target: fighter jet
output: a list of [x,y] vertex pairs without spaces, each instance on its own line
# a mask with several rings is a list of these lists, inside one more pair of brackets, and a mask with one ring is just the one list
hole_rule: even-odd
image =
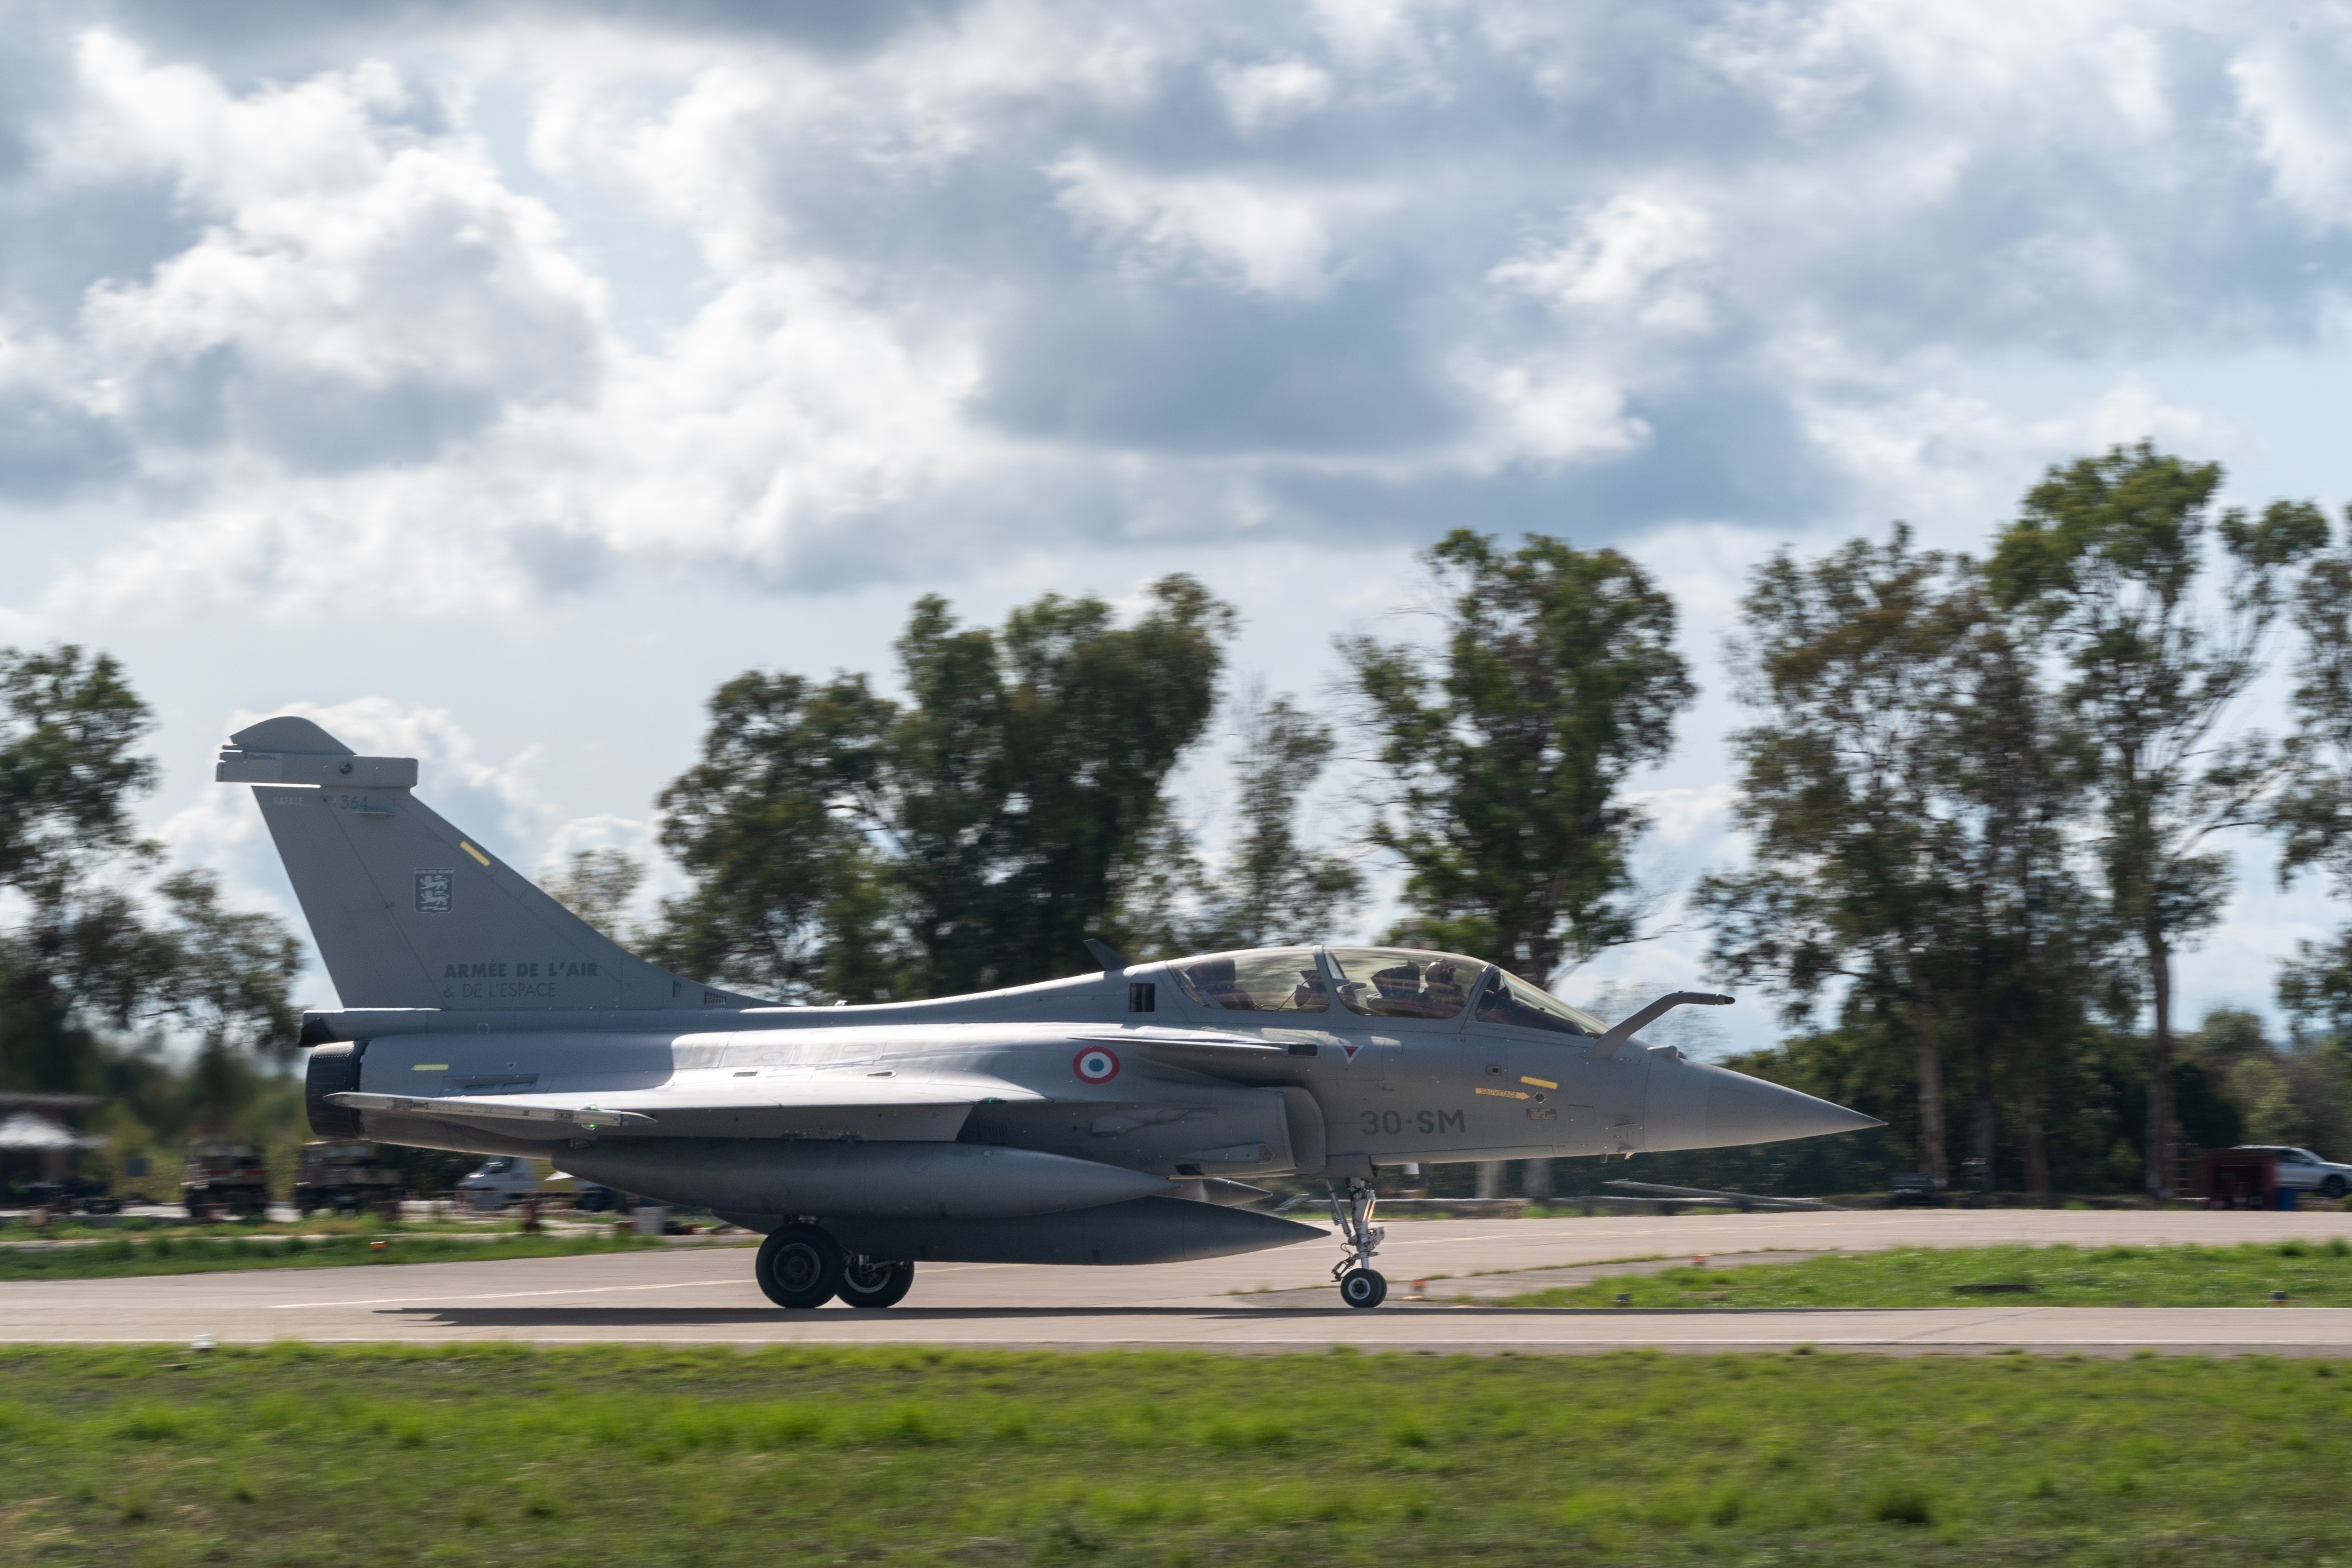
[[216,778],[251,785],[343,1006],[304,1015],[307,1113],[317,1134],[479,1153],[543,1156],[588,1182],[714,1213],[760,1234],[756,1282],[779,1308],[887,1307],[904,1299],[919,1261],[1141,1264],[1220,1256],[1322,1239],[1331,1233],[1242,1205],[1266,1195],[1247,1178],[1298,1175],[1324,1183],[1342,1253],[1332,1274],[1350,1307],[1381,1304],[1375,1167],[1746,1145],[1872,1127],[1871,1117],[1639,1040],[1637,1033],[1672,1007],[1732,998],[1675,992],[1611,1026],[1497,966],[1457,954],[1396,948],[1293,946],[1136,963],[1091,941],[1092,973],[958,997],[875,1005],[783,1006],[667,972],[618,946],[416,799],[416,760],[359,755],[308,719],[280,716],[237,731],[220,753]]

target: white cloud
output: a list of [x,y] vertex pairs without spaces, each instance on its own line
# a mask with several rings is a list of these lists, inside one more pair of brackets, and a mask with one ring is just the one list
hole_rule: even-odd
[[1624,389],[1570,353],[1513,363],[1496,363],[1469,354],[1457,363],[1460,385],[1484,407],[1484,426],[1475,444],[1480,467],[1490,469],[1519,462],[1549,467],[1625,453],[1641,445],[1652,433],[1648,424],[1627,414]]
[[1360,192],[1319,190],[1241,176],[1162,177],[1114,167],[1083,150],[1055,161],[1046,171],[1060,188],[1059,204],[1082,229],[1103,237],[1136,274],[1192,269],[1256,293],[1306,298],[1320,292],[1331,282],[1336,226],[1385,205],[1381,197]]
[[[0,260],[0,490],[59,494],[126,521],[17,595],[39,617],[236,602],[264,620],[313,619],[358,593],[430,615],[520,607],[647,572],[812,588],[1115,538],[1422,531],[1436,511],[1504,527],[1570,514],[1617,531],[1870,510],[1921,483],[1964,506],[2077,431],[2215,433],[2179,408],[2114,399],[2036,421],[1995,405],[1966,374],[1974,355],[2045,353],[2123,368],[2148,345],[2305,342],[2338,291],[2325,254],[2284,270],[2278,247],[2336,222],[2352,140],[2325,89],[2344,7],[2312,11],[2303,46],[2210,5],[2092,0],[2023,14],[1891,2],[1550,8],[1508,0],[1107,13],[1038,0],[988,0],[809,46],[784,22],[687,29],[635,12],[425,13],[398,27],[277,37],[268,70],[142,38],[131,21],[73,43],[53,92],[20,111],[33,157],[0,200],[19,246]],[[621,293],[659,300],[655,328],[615,329]]]
[[1667,848],[1679,849],[1724,836],[1743,792],[1727,782],[1701,787],[1626,791],[1624,800],[1646,812],[1654,833]]
[[1583,219],[1570,240],[1528,251],[1494,268],[1488,278],[1495,285],[1532,296],[1562,313],[1590,312],[1666,332],[1706,332],[1712,321],[1699,268],[1716,253],[1715,226],[1708,215],[1695,205],[1668,196],[1627,192],[1615,197]]
[[272,470],[331,469],[431,458],[495,420],[505,407],[577,399],[593,391],[599,372],[603,288],[563,251],[560,228],[544,205],[508,190],[478,147],[463,135],[425,135],[397,117],[411,107],[394,74],[378,64],[238,96],[187,67],[150,68],[129,45],[101,33],[85,40],[79,58],[84,98],[71,126],[89,139],[79,157],[100,167],[135,166],[166,175],[202,237],[140,279],[93,279],[68,350],[50,341],[42,357],[82,408],[136,434],[138,460],[152,475],[205,491],[255,461]]
[[1804,400],[1806,428],[1813,443],[1840,461],[1862,515],[1908,521],[1974,542],[2017,501],[2013,476],[2032,476],[2052,463],[2143,439],[2207,458],[2231,458],[2245,448],[2245,435],[2227,422],[2169,402],[2145,383],[2127,376],[2064,413],[2042,418],[2021,418],[1984,397],[1929,391],[1865,399],[1823,395]]
[[1324,108],[1334,97],[1334,81],[1328,72],[1307,61],[1291,58],[1237,68],[1223,61],[1213,63],[1211,73],[1230,121],[1240,133],[1249,135],[1281,126]]
[[2276,29],[2239,50],[2229,68],[2242,115],[2254,139],[2276,195],[2316,231],[2352,229],[2352,105],[2347,105],[2342,86],[2352,65],[2352,6],[2338,4],[2300,7],[2294,29],[2283,35]]

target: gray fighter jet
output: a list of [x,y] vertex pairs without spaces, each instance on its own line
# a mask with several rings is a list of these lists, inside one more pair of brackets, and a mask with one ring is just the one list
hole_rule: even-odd
[[1333,1274],[1351,1307],[1381,1303],[1372,1179],[1377,1164],[1589,1155],[1748,1144],[1870,1128],[1874,1119],[1634,1037],[1672,1006],[1731,998],[1676,992],[1611,1026],[1497,967],[1447,952],[1353,947],[1265,949],[1136,964],[1091,942],[1097,973],[944,1000],[835,1008],[780,1006],[668,973],[621,949],[415,798],[415,760],[357,755],[309,720],[281,716],[238,731],[221,753],[216,778],[251,785],[344,1007],[305,1015],[308,1115],[317,1134],[481,1153],[542,1155],[590,1182],[712,1212],[761,1234],[757,1282],[781,1308],[887,1307],[904,1298],[918,1260],[1133,1265],[1237,1253],[1322,1238],[1324,1230],[1240,1206],[1264,1194],[1245,1178],[1292,1174],[1323,1179],[1344,1253]]

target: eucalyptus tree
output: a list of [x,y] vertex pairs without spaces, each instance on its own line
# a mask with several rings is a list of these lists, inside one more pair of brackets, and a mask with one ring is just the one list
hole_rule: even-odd
[[1675,719],[1696,693],[1675,642],[1676,617],[1673,600],[1632,560],[1613,549],[1580,550],[1557,538],[1532,534],[1507,552],[1494,539],[1459,529],[1421,558],[1444,598],[1440,652],[1359,636],[1339,644],[1392,791],[1370,836],[1405,863],[1406,929],[1421,941],[1478,956],[1546,981],[1570,961],[1633,937],[1638,910],[1628,852],[1647,817],[1622,792],[1628,778],[1671,749]]
[[[2280,874],[2283,882],[2307,867],[2322,868],[2340,896],[2352,897],[2352,509],[2346,510],[2347,540],[2312,561],[2297,586],[2292,611],[2299,639],[2293,704],[2297,728],[2289,742],[2291,781],[2276,804],[2273,819],[2286,836]],[[2301,942],[2298,958],[2284,967],[2279,983],[2281,1004],[2299,1020],[2319,1024],[2340,1043],[2352,1043],[2352,925],[2324,943]]]
[[192,869],[173,875],[160,887],[170,918],[155,937],[163,957],[163,977],[153,1008],[194,1034],[198,1045],[194,1073],[205,1127],[216,1134],[228,1133],[236,1109],[233,1062],[241,1055],[289,1054],[297,1044],[300,1020],[290,995],[302,962],[302,945],[282,921],[266,912],[236,910],[224,906],[215,877]]
[[95,997],[101,1014],[127,1015],[143,1004],[161,973],[135,901],[121,889],[91,886],[92,875],[112,862],[149,860],[155,851],[137,836],[132,805],[155,783],[155,764],[135,749],[152,720],[116,660],[70,645],[41,650],[0,649],[0,885],[22,899],[23,919],[0,942],[0,1083],[25,1089],[64,1089],[80,1087],[91,1044],[74,1018]]
[[883,868],[860,823],[872,813],[895,705],[871,692],[864,677],[839,675],[822,684],[788,673],[751,671],[722,684],[713,695],[700,757],[660,795],[660,843],[694,881],[688,893],[667,901],[648,949],[656,961],[684,973],[798,1002],[841,995],[867,1001],[890,995],[903,976],[877,888]]
[[1329,728],[1287,698],[1251,691],[1236,705],[1237,748],[1233,765],[1234,791],[1230,830],[1215,837],[1213,866],[1202,872],[1202,921],[1191,945],[1205,948],[1270,946],[1322,942],[1329,937],[1362,897],[1363,879],[1354,861],[1342,852],[1313,847],[1299,820],[1303,799],[1331,761],[1336,744]]
[[626,850],[609,846],[572,851],[562,863],[542,868],[539,878],[540,885],[563,906],[607,936],[625,944],[635,940],[624,927],[629,904],[646,880],[647,871],[643,860]]
[[1214,710],[1234,612],[1195,581],[1180,574],[1153,584],[1133,624],[1121,626],[1102,600],[1049,595],[1013,612],[1000,633],[957,628],[939,600],[923,600],[899,648],[914,700],[893,731],[871,826],[891,841],[909,901],[927,994],[942,994],[1070,974],[1086,964],[1084,939],[1111,928],[1120,881],[1165,810],[1165,782],[1181,757],[1202,736]]
[[[1900,523],[1885,543],[1856,540],[1809,563],[1782,552],[1755,574],[1730,652],[1740,673],[1740,699],[1765,718],[1730,739],[1740,762],[1739,822],[1752,836],[1751,868],[1705,879],[1699,899],[1715,918],[1715,957],[1732,975],[1762,980],[1801,1018],[1826,992],[1839,992],[1849,1020],[1874,1019],[1864,1034],[1909,1052],[1918,1168],[1948,1181],[1944,1058],[1958,1046],[1973,1068],[1977,1157],[1993,1157],[1995,1058],[2010,972],[2042,953],[2032,913],[2044,906],[2041,885],[2063,874],[2053,835],[2056,746],[2030,668],[1988,608],[1971,561],[1916,549]],[[2027,1102],[2028,1142],[2034,1143],[2034,1104]]]
[[159,851],[136,833],[135,802],[155,784],[155,763],[137,750],[152,720],[117,660],[63,644],[40,651],[0,650],[0,884],[22,898],[22,922],[0,933],[0,1086],[44,1090],[89,1088],[99,1069],[97,1028],[173,1020],[197,1034],[206,1115],[217,1126],[227,1119],[228,1058],[242,1050],[291,1049],[296,1032],[290,989],[299,967],[300,944],[273,915],[226,909],[208,874],[185,870],[152,888],[144,879]]
[[961,626],[942,598],[919,599],[897,646],[907,698],[882,698],[864,676],[839,674],[822,685],[793,675],[750,672],[719,689],[700,760],[664,792],[662,842],[697,884],[667,907],[656,956],[672,965],[799,999],[945,994],[1055,977],[1086,963],[1084,938],[1114,929],[1123,879],[1166,814],[1165,781],[1181,755],[1199,739],[1213,709],[1233,612],[1181,574],[1152,584],[1141,614],[1124,626],[1102,600],[1048,595],[1013,611],[1001,629]]
[[[2218,918],[2227,893],[2227,862],[2210,844],[2217,829],[2267,821],[2265,800],[2285,761],[2261,735],[2233,735],[2229,711],[2262,669],[2262,647],[2280,608],[2284,569],[2326,543],[2326,521],[2309,505],[2273,502],[2259,518],[2212,505],[2223,476],[2218,465],[2188,463],[2143,443],[2051,468],[1996,543],[1989,573],[1999,603],[2030,613],[2071,675],[2063,697],[2085,739],[2102,817],[2101,875],[2116,917],[2136,942],[2152,1021],[2147,1059],[2146,1190],[2165,1196],[2171,1186],[2172,953]],[[2217,614],[2202,604],[2198,588],[2215,539],[2230,569]]]
[[1978,569],[1968,558],[1916,550],[1899,524],[1884,544],[1859,539],[1809,563],[1782,552],[1756,573],[1731,648],[1743,701],[1766,716],[1732,738],[1744,787],[1737,816],[1753,837],[1750,867],[1706,879],[1698,896],[1715,918],[1715,956],[1732,975],[1759,979],[1781,994],[1797,1018],[1832,992],[1864,1037],[1908,1052],[1919,1169],[1947,1180],[1947,1060],[1958,1051],[1972,1082],[1971,1150],[1989,1173],[1996,1148],[2001,1078],[2017,1079],[2030,1186],[2048,1186],[2038,1062],[2071,1026],[2096,925],[2067,867],[2065,825],[2077,782],[2074,746],[2037,679],[2032,658],[1988,602]]
[[131,804],[155,785],[155,763],[134,749],[152,724],[152,714],[112,657],[62,645],[33,653],[0,648],[0,885],[23,896],[37,922],[60,911],[97,867],[120,858],[152,855],[136,835]]

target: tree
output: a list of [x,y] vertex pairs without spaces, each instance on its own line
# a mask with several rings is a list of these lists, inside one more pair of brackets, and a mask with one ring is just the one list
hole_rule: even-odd
[[96,998],[100,1012],[124,1017],[145,998],[155,969],[131,899],[120,889],[89,887],[89,873],[111,860],[152,858],[153,848],[136,837],[131,803],[154,785],[154,764],[133,751],[152,720],[114,659],[64,644],[38,653],[0,648],[0,884],[24,899],[24,924],[0,942],[0,1080],[22,1088],[62,1090],[82,1087],[91,1045],[73,1017],[84,998]]
[[645,865],[635,857],[618,847],[606,847],[573,851],[560,867],[543,869],[540,879],[545,891],[604,935],[625,945],[634,940],[625,929],[625,913],[647,876]]
[[2298,942],[2296,957],[2283,963],[2276,991],[2283,1009],[2300,1026],[2315,1026],[2335,1040],[2352,1043],[2352,927],[2347,927],[2325,942]]
[[[932,994],[1040,980],[1083,969],[1086,937],[1109,928],[1118,877],[1162,812],[1164,783],[1181,754],[1202,735],[1213,712],[1234,612],[1191,578],[1176,574],[1151,585],[1144,613],[1122,628],[1102,601],[1049,595],[1013,612],[995,643],[1002,667],[992,689],[979,684],[983,663],[928,599],[900,648],[920,700],[895,752],[898,817],[892,826],[921,877],[915,902]],[[949,721],[944,735],[930,721],[934,712]],[[952,864],[954,876],[927,875]]]
[[[2286,836],[2280,870],[2282,886],[2305,868],[2321,868],[2341,896],[2352,896],[2352,509],[2347,509],[2347,542],[2312,562],[2294,595],[2293,616],[2300,639],[2292,704],[2297,726],[2288,743],[2290,781],[2273,807],[2273,821]],[[2284,966],[2278,985],[2282,1005],[2300,1022],[2319,1024],[2339,1042],[2352,1043],[2352,926],[2325,943],[2300,942],[2297,959]]]
[[[2226,863],[2206,845],[2217,829],[2261,822],[2260,802],[2276,781],[2282,759],[2259,735],[2232,739],[2225,724],[2230,707],[2259,672],[2261,647],[2277,612],[2280,570],[2326,543],[2326,521],[2310,506],[2274,502],[2257,521],[2234,509],[2212,516],[2221,468],[2188,463],[2142,444],[2051,469],[1998,542],[1989,570],[2000,603],[2031,612],[2073,674],[2063,695],[2090,747],[2104,825],[2101,868],[2114,911],[2139,946],[2152,1022],[2147,1065],[2146,1189],[2165,1196],[2171,1187],[2172,952],[2217,918],[2226,893]],[[2210,534],[2217,535],[2231,566],[2221,616],[2209,618],[2196,595]]]
[[1632,938],[1637,916],[1627,855],[1646,817],[1620,793],[1630,775],[1669,751],[1675,717],[1696,695],[1675,644],[1675,605],[1637,565],[1614,550],[1580,551],[1558,539],[1531,534],[1512,552],[1469,531],[1454,531],[1422,557],[1446,598],[1443,656],[1359,637],[1339,644],[1396,792],[1370,836],[1406,862],[1407,934],[1548,980],[1568,961]]
[[691,892],[667,903],[650,945],[653,957],[668,967],[719,983],[804,1002],[825,994],[869,1001],[894,994],[896,965],[875,889],[881,871],[860,824],[876,814],[886,736],[896,710],[859,677],[839,676],[822,687],[793,675],[753,672],[729,681],[713,695],[701,759],[662,793],[660,842],[696,881]]
[[1235,827],[1206,883],[1202,925],[1191,944],[1195,949],[1290,945],[1322,942],[1362,895],[1362,875],[1346,855],[1310,849],[1301,839],[1297,819],[1302,799],[1325,769],[1335,749],[1329,730],[1282,695],[1267,699],[1254,691],[1237,711],[1240,749],[1234,761]]
[[58,908],[91,867],[140,847],[130,816],[130,802],[154,786],[155,764],[131,749],[152,723],[149,710],[129,686],[118,663],[107,655],[86,656],[77,646],[63,645],[38,654],[0,648],[0,883],[23,894],[37,910]]
[[235,1107],[231,1061],[239,1051],[258,1056],[272,1047],[289,1052],[296,1045],[299,1019],[290,1001],[291,985],[301,966],[301,945],[282,922],[268,913],[232,911],[222,907],[215,879],[206,871],[184,871],[169,878],[160,886],[172,922],[157,935],[163,957],[154,1008],[194,1032],[198,1041],[196,1077],[205,1125],[217,1134],[226,1132]]
[[1967,558],[1916,551],[1900,525],[1884,545],[1859,540],[1809,563],[1781,552],[1755,574],[1733,650],[1742,668],[1741,699],[1769,717],[1733,737],[1745,786],[1738,814],[1755,841],[1751,869],[1706,879],[1698,896],[1716,919],[1715,957],[1735,977],[1757,976],[1790,1000],[1791,1017],[1802,1018],[1823,991],[1842,987],[1848,1041],[1904,1055],[1914,1096],[1918,1169],[1947,1180],[1946,1061],[1957,1049],[1972,1085],[1971,1154],[1992,1173],[2002,1077],[2021,1078],[2028,1185],[2049,1191],[2041,1068],[2078,1021],[2096,942],[2096,920],[2066,866],[2066,827],[2078,781],[2074,747],[2038,683],[2030,658],[1987,602],[1977,569]]
[[865,677],[839,675],[823,688],[790,675],[745,674],[719,691],[702,760],[665,792],[662,843],[697,879],[696,891],[668,907],[657,952],[670,965],[799,997],[946,994],[1073,973],[1087,963],[1083,940],[1099,932],[1115,938],[1122,893],[1164,812],[1164,781],[1212,713],[1233,613],[1189,578],[1172,575],[1150,588],[1144,612],[1125,626],[1101,600],[1048,595],[1013,613],[1001,631],[960,626],[943,599],[920,599],[898,646],[908,697],[902,705],[873,694]]
[[0,938],[0,1081],[33,1089],[83,1089],[101,1080],[100,1026],[126,1029],[142,1022],[176,1021],[198,1035],[200,1099],[215,1127],[231,1113],[234,1053],[296,1043],[296,1021],[289,994],[300,963],[300,944],[273,915],[227,910],[210,875],[187,870],[165,879],[149,898],[130,875],[154,859],[155,848],[135,836],[131,804],[154,783],[154,763],[134,751],[150,724],[149,712],[112,658],[65,645],[34,655],[0,649],[0,882],[24,898],[25,923]]

